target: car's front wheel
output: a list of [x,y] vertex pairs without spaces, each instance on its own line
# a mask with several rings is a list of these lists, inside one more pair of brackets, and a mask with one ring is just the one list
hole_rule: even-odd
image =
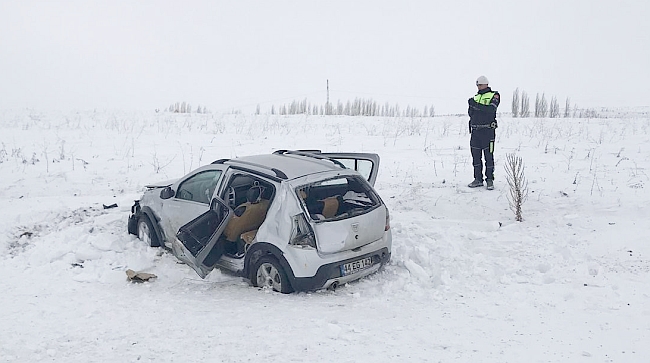
[[282,293],[290,293],[293,291],[286,274],[279,262],[273,256],[262,256],[255,265],[254,273],[251,279],[252,284],[257,287],[266,287]]
[[154,230],[150,220],[146,215],[142,215],[138,220],[137,230],[138,234],[138,238],[146,243],[152,247],[159,247],[160,244]]

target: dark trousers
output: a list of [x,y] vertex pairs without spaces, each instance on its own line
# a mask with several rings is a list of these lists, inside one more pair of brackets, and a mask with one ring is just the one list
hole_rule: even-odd
[[478,180],[483,180],[483,170],[482,155],[485,159],[485,179],[494,180],[494,160],[493,156],[495,139],[495,129],[485,128],[482,129],[476,129],[472,131],[470,141],[470,148],[473,161],[474,174],[474,178]]

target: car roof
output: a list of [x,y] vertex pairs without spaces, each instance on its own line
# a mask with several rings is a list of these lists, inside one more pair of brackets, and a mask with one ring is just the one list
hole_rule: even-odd
[[326,158],[319,158],[303,155],[295,154],[276,153],[272,154],[267,154],[246,156],[228,160],[223,162],[228,165],[239,166],[259,171],[266,174],[273,172],[282,179],[293,179],[307,175],[341,169],[341,167],[334,162]]

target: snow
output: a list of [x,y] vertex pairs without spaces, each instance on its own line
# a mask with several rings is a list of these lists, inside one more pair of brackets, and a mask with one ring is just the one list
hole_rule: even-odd
[[[192,114],[108,111],[64,112],[0,111],[0,301],[0,362],[76,361],[125,362],[204,361],[367,362],[647,362],[650,351],[650,246],[647,242],[649,209],[650,121],[646,112],[620,112],[603,119],[498,119],[495,191],[466,188],[472,177],[467,117],[397,118]],[[125,231],[130,208],[147,184],[180,176],[215,159],[299,148],[339,152],[377,152],[382,158],[376,189],[390,208],[394,255],[386,270],[334,290],[284,295],[251,287],[247,281],[216,269],[204,281],[167,251],[149,247]],[[516,222],[507,200],[504,166],[506,153],[515,153],[523,159],[530,194],[523,206],[524,222]],[[159,278],[139,285],[126,281],[126,269],[155,273]]]

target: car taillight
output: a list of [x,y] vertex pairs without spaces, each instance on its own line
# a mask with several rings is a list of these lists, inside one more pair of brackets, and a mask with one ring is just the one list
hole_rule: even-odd
[[316,244],[315,237],[314,233],[310,225],[307,221],[304,213],[301,213],[292,217],[292,230],[289,244],[296,246],[316,248]]
[[388,208],[386,208],[386,218],[385,227],[385,231],[388,231],[390,228],[390,218]]

